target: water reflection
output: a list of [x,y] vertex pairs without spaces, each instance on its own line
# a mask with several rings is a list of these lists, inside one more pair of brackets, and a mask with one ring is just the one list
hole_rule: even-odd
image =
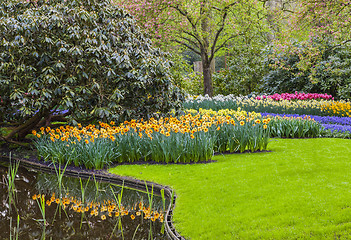
[[[0,221],[0,239],[16,239],[16,231],[19,235],[18,239],[168,239],[164,233],[163,218],[164,209],[161,198],[111,184],[97,182],[93,179],[85,180],[63,177],[62,181],[58,181],[58,176],[28,171],[20,168],[17,173],[15,180],[16,196],[14,204],[9,204],[9,194],[7,180],[8,168],[0,166]],[[150,198],[152,204],[150,208]]]

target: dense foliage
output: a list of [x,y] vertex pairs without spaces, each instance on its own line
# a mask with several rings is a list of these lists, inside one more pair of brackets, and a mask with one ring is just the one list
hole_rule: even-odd
[[75,0],[71,1],[55,0],[48,1],[9,3],[3,1],[0,5],[0,90],[2,119],[9,121],[13,120],[26,123],[26,127],[22,127],[7,137],[12,137],[17,133],[24,135],[35,126],[42,119],[48,119],[53,110],[65,108],[69,110],[68,114],[75,120],[90,121],[97,119],[123,120],[133,117],[148,117],[156,112],[166,112],[175,106],[179,96],[171,84],[169,70],[172,62],[166,60],[164,53],[153,47],[151,42],[140,30],[135,24],[133,18],[123,10],[107,1],[87,0]]
[[[312,66],[303,70],[301,64],[301,53],[287,54],[283,54],[278,57],[269,59],[267,63],[270,68],[270,72],[263,79],[262,91],[270,94],[277,92],[292,92],[296,91],[313,92],[324,92],[332,95],[339,99],[351,99],[351,47],[348,45],[343,46],[323,45],[319,45],[320,48],[325,48],[324,55],[314,62]],[[301,45],[301,52],[305,51]]]
[[215,95],[221,94],[226,95],[232,94],[237,95],[247,95],[253,92],[259,92],[262,78],[268,72],[264,60],[266,56],[266,45],[268,44],[268,40],[262,29],[252,29],[239,37],[228,46],[226,57],[225,68],[213,75],[214,89]]
[[[272,20],[276,26],[275,37],[272,44],[274,50],[273,55],[284,55],[299,54],[300,61],[298,68],[305,71],[309,69],[313,70],[315,63],[320,61],[329,50],[327,45],[342,46],[350,42],[350,25],[351,19],[350,15],[351,1],[349,0],[336,1],[314,0],[287,0],[281,1],[277,4],[277,10],[272,16]],[[316,40],[326,47],[321,47],[315,44]],[[299,45],[294,44],[296,41],[300,43]],[[302,51],[300,44],[304,46]]]

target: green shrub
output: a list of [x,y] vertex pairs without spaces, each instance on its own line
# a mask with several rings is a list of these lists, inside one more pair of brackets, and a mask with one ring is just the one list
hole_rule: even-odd
[[[325,49],[323,54],[319,60],[311,64],[311,66],[301,70],[300,62],[300,58],[298,54],[284,54],[279,56],[274,59],[270,58],[265,61],[270,70],[268,74],[263,78],[263,82],[260,90],[269,94],[284,92],[292,93],[296,91],[309,92],[327,93],[338,99],[342,99],[346,100],[351,98],[351,45],[338,46],[334,46],[331,44],[325,45],[321,45],[316,42],[315,44],[321,48]],[[299,46],[299,47],[303,53],[303,46]],[[278,65],[281,67],[276,67]]]
[[264,54],[261,49],[262,45],[257,45],[249,44],[242,47],[238,46],[231,48],[231,56],[227,56],[227,63],[228,69],[223,69],[213,74],[214,91],[215,95],[221,94],[226,95],[232,94],[237,96],[240,95],[247,95],[253,92],[258,92],[260,87],[263,76],[265,75],[267,71],[264,62]]
[[13,5],[10,1],[1,2],[0,7],[0,112],[6,111],[4,118],[9,121],[13,119],[27,124],[18,130],[24,135],[33,128],[43,119],[48,119],[53,110],[60,109],[67,109],[71,118],[77,121],[91,121],[97,119],[122,120],[134,117],[149,117],[155,112],[167,112],[172,108],[177,107],[178,101],[181,97],[171,83],[170,69],[171,63],[159,49],[153,48],[151,41],[143,34],[130,15],[107,0],[51,0],[45,1],[19,2]]

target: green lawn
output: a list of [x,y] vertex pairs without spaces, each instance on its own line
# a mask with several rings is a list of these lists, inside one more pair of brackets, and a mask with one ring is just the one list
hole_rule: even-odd
[[337,139],[273,139],[267,147],[273,152],[265,153],[252,153],[217,156],[212,158],[218,162],[207,164],[183,165],[126,165],[113,168],[111,172],[120,175],[134,176],[139,179],[152,181],[172,187],[178,196],[176,204],[174,219],[176,228],[185,238],[193,239],[351,239],[351,140]]

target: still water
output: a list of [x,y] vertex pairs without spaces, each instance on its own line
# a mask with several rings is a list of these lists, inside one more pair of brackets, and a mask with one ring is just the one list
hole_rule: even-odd
[[11,168],[0,164],[0,239],[127,239],[168,239],[164,231],[164,212],[165,200],[157,196],[107,183],[98,182],[93,178],[86,180],[76,178],[62,177],[58,174],[51,175],[21,168],[13,175],[13,185],[11,181],[12,177],[11,170],[16,169],[14,163]]

